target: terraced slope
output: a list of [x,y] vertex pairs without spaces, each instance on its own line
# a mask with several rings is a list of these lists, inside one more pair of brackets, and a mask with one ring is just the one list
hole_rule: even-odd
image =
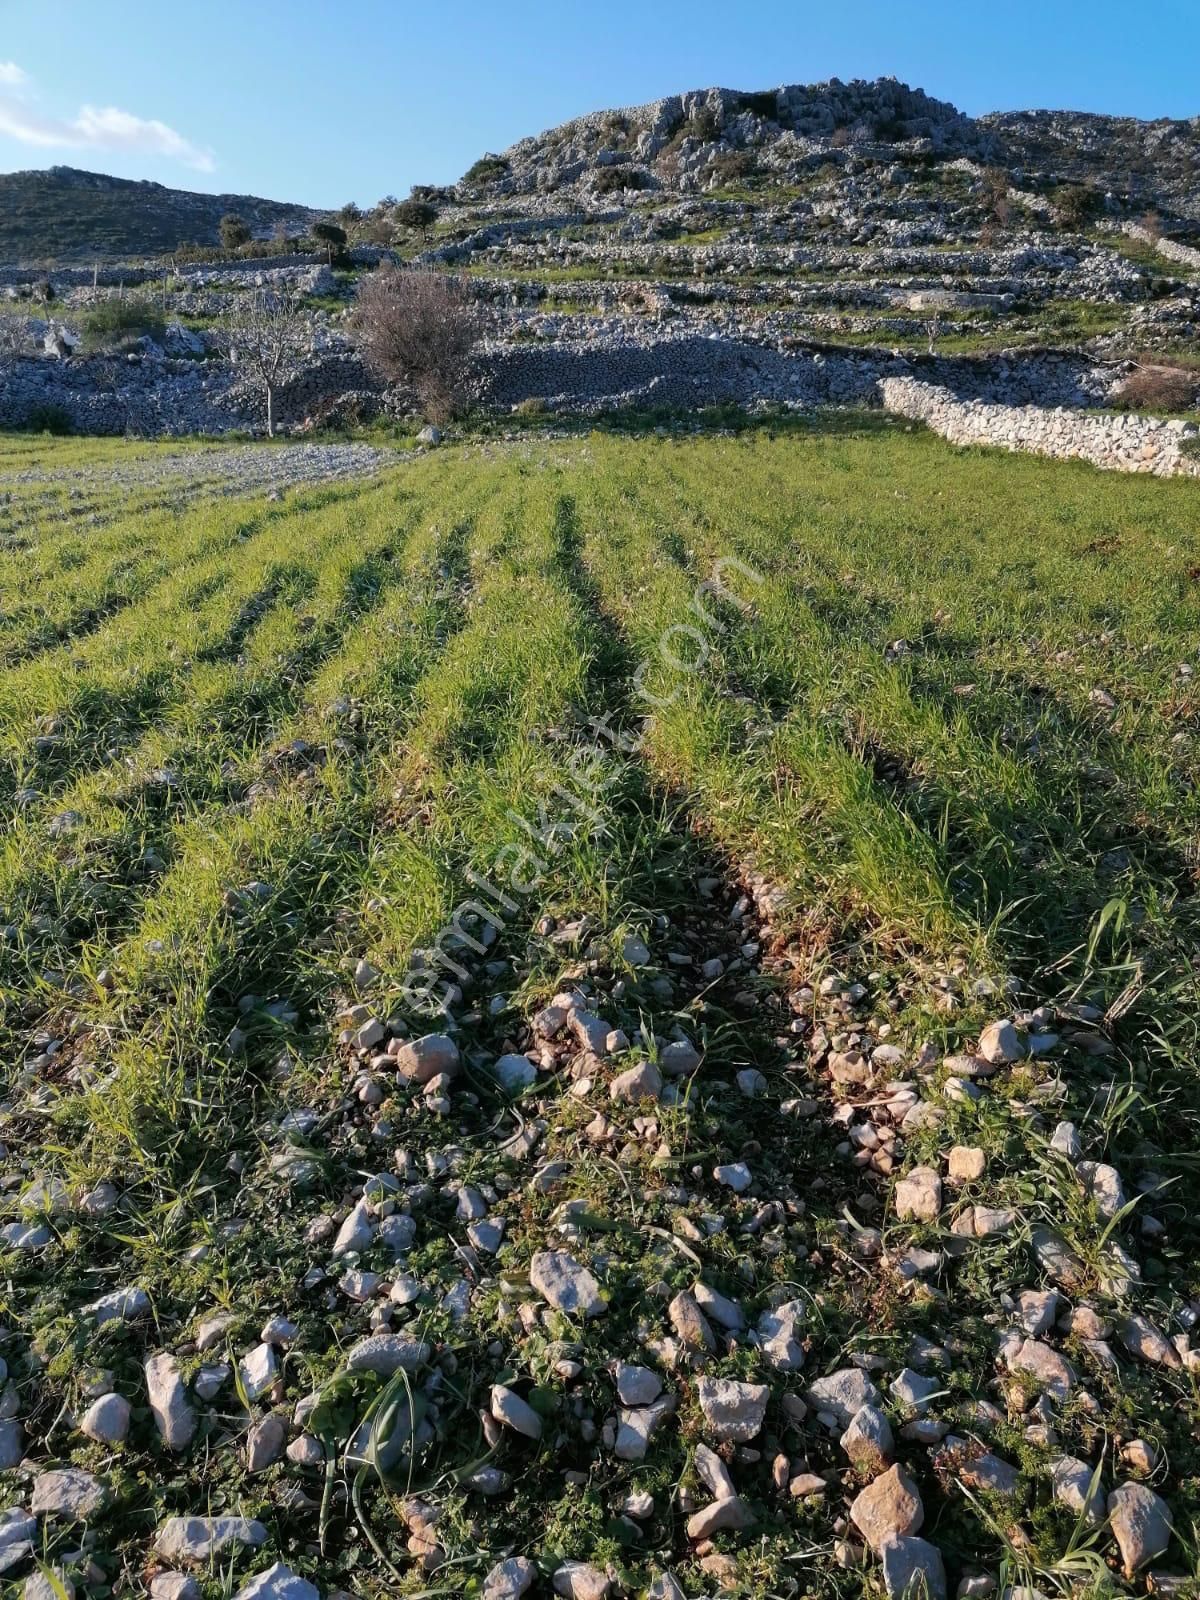
[[[20,1578],[40,1564],[83,1594],[156,1582],[155,1594],[228,1593],[278,1561],[328,1594],[783,1595],[990,1582],[1065,1591],[1190,1573],[1196,1503],[1196,1132],[1197,534],[1194,487],[950,449],[932,437],[853,415],[831,428],[683,437],[537,439],[443,449],[360,482],[213,501],[201,471],[165,492],[160,450],[10,439],[0,446],[0,763],[4,1103],[3,1567]],[[70,486],[112,463],[120,500],[79,505]],[[311,1594],[277,1570],[251,1593]]]

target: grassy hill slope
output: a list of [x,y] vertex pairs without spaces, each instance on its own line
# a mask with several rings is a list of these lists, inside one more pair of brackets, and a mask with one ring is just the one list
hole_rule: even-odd
[[217,244],[219,218],[230,210],[245,218],[256,235],[268,239],[280,222],[301,230],[318,213],[304,207],[243,195],[215,195],[172,189],[154,182],[127,180],[66,167],[0,174],[0,260],[6,264],[166,253],[185,243]]

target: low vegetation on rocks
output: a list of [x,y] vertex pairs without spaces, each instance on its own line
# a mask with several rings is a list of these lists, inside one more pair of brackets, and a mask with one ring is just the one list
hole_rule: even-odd
[[0,861],[4,1183],[0,1206],[0,1571],[30,1599],[319,1600],[319,1596],[679,1597],[1185,1595],[1196,1580],[1200,1221],[1195,1204],[1200,541],[1195,484],[956,448],[877,412],[704,430],[489,434],[399,456],[360,445],[249,447],[8,438],[0,455],[0,753],[8,825]]

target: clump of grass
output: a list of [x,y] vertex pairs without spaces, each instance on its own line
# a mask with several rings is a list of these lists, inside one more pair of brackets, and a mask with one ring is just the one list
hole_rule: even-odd
[[145,337],[159,344],[165,336],[165,321],[160,309],[143,297],[131,295],[127,297],[110,296],[88,310],[81,322],[83,349],[89,353],[118,352],[129,348]]

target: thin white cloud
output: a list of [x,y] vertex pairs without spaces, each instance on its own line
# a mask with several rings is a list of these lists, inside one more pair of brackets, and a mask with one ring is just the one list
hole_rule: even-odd
[[27,95],[3,91],[19,90],[30,82],[27,76],[15,62],[0,62],[0,132],[25,144],[42,148],[85,149],[165,157],[206,173],[215,169],[212,151],[200,147],[160,120],[142,118],[116,107],[98,107],[85,104],[72,120],[44,116],[31,105]]

